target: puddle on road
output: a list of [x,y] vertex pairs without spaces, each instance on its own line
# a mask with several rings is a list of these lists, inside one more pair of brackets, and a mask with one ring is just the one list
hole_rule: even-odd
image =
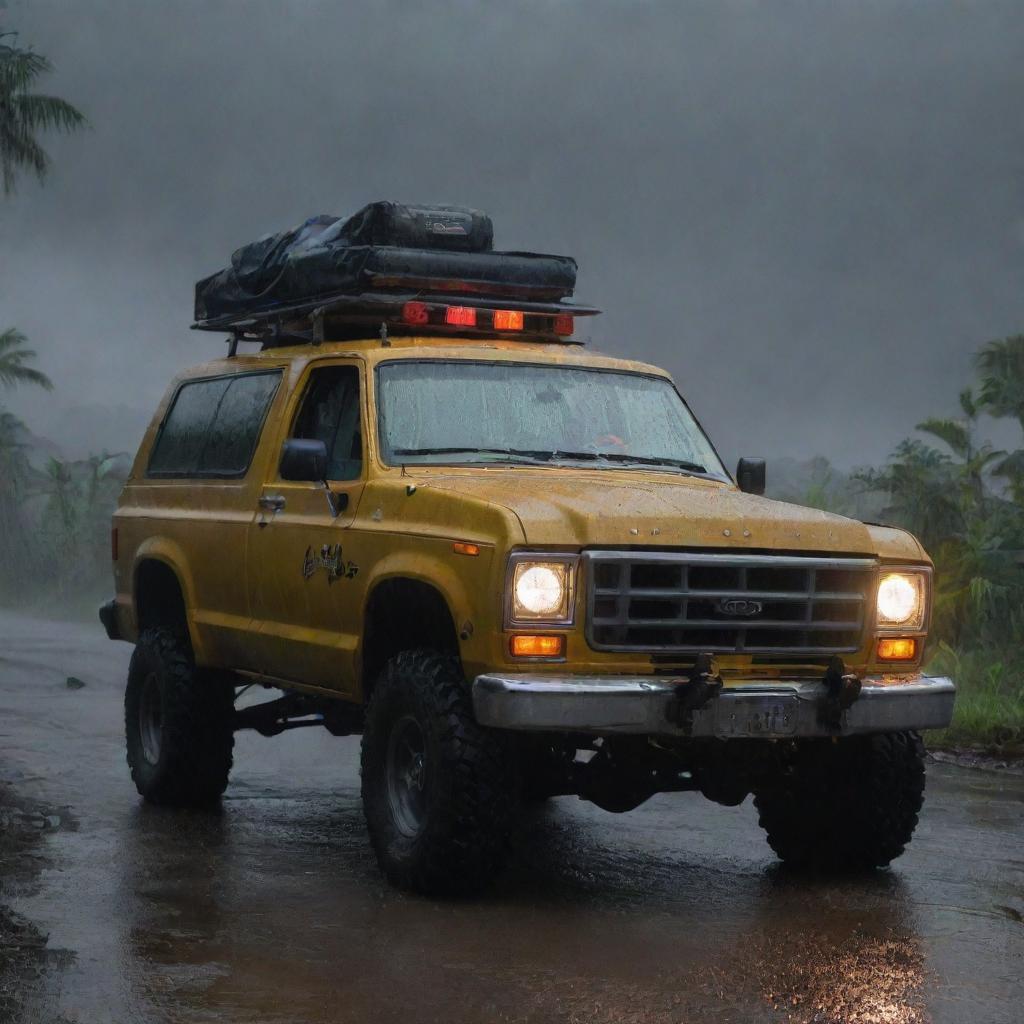
[[156,1019],[281,1022],[402,1021],[642,1024],[707,1021],[925,1024],[923,958],[902,882],[890,873],[860,880],[802,881],[776,867],[755,869],[618,843],[605,815],[580,814],[571,800],[544,812],[529,827],[531,841],[495,893],[479,901],[434,902],[392,892],[376,875],[353,791],[343,806],[315,816],[311,803],[289,799],[230,799],[221,813],[208,818],[140,806],[133,814],[117,871],[121,964],[135,1006],[150,1007]]

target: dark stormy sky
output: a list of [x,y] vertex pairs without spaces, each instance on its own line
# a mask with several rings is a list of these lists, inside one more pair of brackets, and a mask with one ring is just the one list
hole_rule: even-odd
[[725,454],[828,455],[842,465],[877,461],[924,416],[952,412],[978,344],[1024,329],[1024,9],[1020,2],[598,2],[228,2],[9,0],[0,18],[58,65],[47,87],[76,102],[91,118],[91,132],[50,141],[55,170],[43,189],[29,179],[0,208],[0,322],[25,329],[58,387],[52,398],[23,393],[9,403],[36,429],[77,454],[85,446],[131,447],[174,370],[222,351],[219,337],[189,332],[194,280],[225,264],[233,247],[318,212],[345,213],[377,198],[465,203],[492,213],[498,247],[572,253],[581,264],[577,296],[607,310],[591,331],[594,347],[667,365]]

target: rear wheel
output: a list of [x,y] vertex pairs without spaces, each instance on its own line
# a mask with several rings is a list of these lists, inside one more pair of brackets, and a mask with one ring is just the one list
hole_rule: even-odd
[[925,783],[923,744],[916,732],[896,733],[801,743],[775,785],[756,793],[755,800],[761,826],[765,829],[769,844],[782,861],[794,866],[827,869],[864,870],[885,866],[902,854],[913,834],[923,802]]
[[232,763],[234,692],[231,686],[196,669],[188,642],[172,629],[158,628],[145,631],[140,637],[131,660],[125,698],[127,760],[138,792],[149,802],[181,806],[203,805],[216,801],[226,787]]
[[468,690],[456,659],[428,649],[398,653],[385,667],[368,705],[361,751],[362,797],[370,838],[383,874],[397,886],[429,894],[479,890],[498,872],[506,856],[517,787],[511,748],[503,734],[479,726],[473,717]]

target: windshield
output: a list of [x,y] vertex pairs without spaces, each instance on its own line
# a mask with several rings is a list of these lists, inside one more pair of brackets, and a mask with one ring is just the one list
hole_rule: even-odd
[[726,479],[726,474],[711,445],[671,383],[667,379],[626,372],[499,362],[423,360],[388,363],[378,367],[378,401],[383,459],[389,464],[564,463],[622,468],[655,467],[671,472],[704,473]]

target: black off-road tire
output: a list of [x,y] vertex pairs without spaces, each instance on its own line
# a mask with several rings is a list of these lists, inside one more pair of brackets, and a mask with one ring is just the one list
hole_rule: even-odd
[[[362,801],[370,838],[381,871],[395,886],[428,895],[474,893],[486,886],[502,868],[510,845],[510,835],[518,794],[518,775],[512,746],[501,732],[480,727],[473,716],[469,690],[457,659],[431,650],[402,651],[387,663],[374,689],[366,713],[361,752]],[[423,754],[416,777],[420,788],[402,781],[400,771],[389,768],[404,737],[412,737],[408,749],[421,746]],[[412,793],[416,813],[403,811],[402,796]]]
[[170,628],[154,628],[141,633],[131,660],[125,697],[125,719],[128,763],[138,792],[150,803],[177,806],[202,806],[216,802],[226,788],[232,763],[234,702],[234,687],[217,677],[196,669],[188,640]]
[[795,756],[775,784],[755,794],[755,803],[770,846],[784,863],[795,867],[825,870],[863,871],[884,867],[900,855],[911,840],[923,802],[925,785],[924,748],[918,733],[906,732],[798,743]]

